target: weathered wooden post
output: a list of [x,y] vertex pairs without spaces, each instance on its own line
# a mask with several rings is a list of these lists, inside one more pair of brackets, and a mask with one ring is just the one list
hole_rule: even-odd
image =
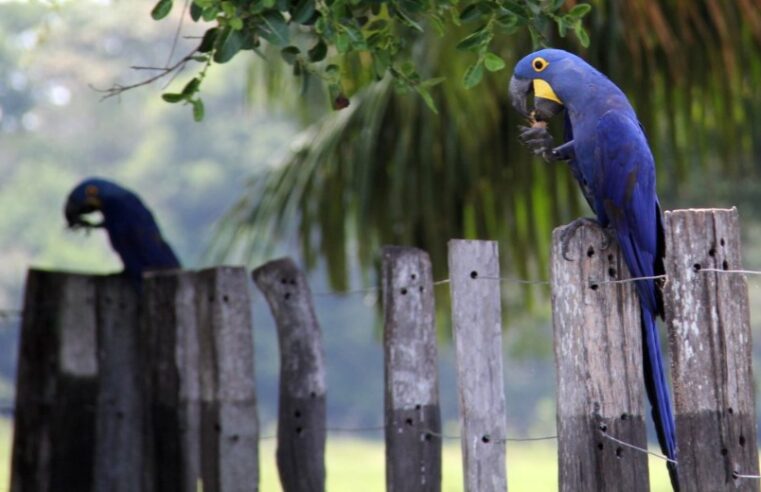
[[257,491],[259,486],[258,443],[259,430],[254,385],[254,361],[251,307],[247,275],[244,269],[233,267],[218,267],[197,272],[196,297],[197,320],[199,332],[201,396],[202,400],[201,445],[202,452],[201,465],[204,492],[246,492]]
[[438,391],[437,338],[435,319],[432,268],[428,254],[418,249],[386,245],[383,249],[383,279],[385,388],[386,482],[388,492],[435,492],[441,490],[441,422]]
[[324,455],[326,436],[326,393],[325,372],[320,328],[314,310],[311,292],[306,277],[289,257],[267,263],[253,271],[253,278],[267,300],[276,323],[281,356],[279,396],[277,462],[281,483],[285,492],[313,491],[325,491],[325,470]]
[[603,233],[598,226],[586,222],[558,228],[553,232],[552,265],[552,304],[557,375],[557,416],[559,467],[559,487],[561,491],[649,491],[647,456],[608,439],[602,433],[642,448],[647,447],[643,408],[644,388],[639,303],[632,283],[605,283],[630,276],[615,242],[607,244]]
[[98,396],[96,414],[96,433],[94,475],[94,491],[99,492],[137,492],[143,490],[144,478],[144,437],[146,429],[144,425],[144,399],[142,346],[140,338],[138,297],[134,286],[125,275],[100,276],[96,281],[98,358]]
[[505,491],[507,487],[505,456],[506,423],[502,352],[502,330],[499,267],[497,243],[492,241],[450,240],[448,259],[450,274],[450,289],[452,301],[452,316],[459,390],[461,439],[464,474],[464,488],[466,492],[482,492]]
[[154,490],[164,492],[196,492],[201,473],[200,466],[201,453],[200,430],[201,426],[200,365],[199,329],[196,319],[195,274],[191,272],[172,271],[168,272],[153,272],[146,274],[143,285],[144,329],[143,336],[147,346],[145,371],[147,378],[149,441],[147,451],[150,456]]
[[759,490],[758,481],[744,478],[739,475],[759,475],[756,429],[754,387],[751,365],[751,336],[747,284],[743,275],[729,271],[742,269],[739,221],[736,208],[729,209],[680,210],[665,213],[667,283],[664,288],[667,322],[669,327],[675,400],[679,479],[682,490],[711,491]]
[[87,491],[92,489],[94,453],[95,414],[98,366],[96,347],[95,281],[92,276],[30,270],[27,275],[16,389],[15,426],[12,459],[11,490],[15,492],[51,492],[63,490]]

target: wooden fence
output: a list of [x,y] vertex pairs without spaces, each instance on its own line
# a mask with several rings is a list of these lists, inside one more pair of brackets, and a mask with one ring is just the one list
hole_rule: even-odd
[[[147,274],[140,298],[122,277],[81,275],[30,270],[27,282],[18,375],[11,491],[258,491],[258,437],[249,280],[243,268],[220,267],[196,272],[178,271]],[[737,212],[733,210],[679,210],[665,213],[667,258],[664,287],[679,451],[678,475],[684,491],[758,490],[758,463],[747,285],[742,270]],[[648,491],[647,441],[639,309],[632,282],[617,249],[595,225],[582,224],[561,244],[562,227],[554,232],[552,259],[552,304],[557,376],[557,410],[559,481],[561,491]],[[418,249],[392,246],[382,251],[382,284],[384,312],[386,481],[388,491],[439,491],[441,482],[441,425],[432,273],[428,255]],[[460,422],[465,491],[491,492],[507,490],[506,444],[508,439],[502,361],[501,276],[496,242],[453,240],[449,244],[450,289],[460,408]],[[290,259],[269,262],[253,272],[253,279],[266,298],[276,321],[281,357],[277,462],[284,491],[325,491],[326,381],[320,330],[306,278]]]

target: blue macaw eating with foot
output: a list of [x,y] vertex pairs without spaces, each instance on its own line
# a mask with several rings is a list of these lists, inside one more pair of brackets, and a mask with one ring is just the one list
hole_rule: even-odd
[[[660,205],[656,194],[654,159],[642,127],[625,94],[604,75],[576,55],[557,49],[543,49],[528,55],[516,64],[509,88],[510,96],[514,107],[532,122],[532,127],[522,127],[520,138],[533,152],[549,161],[567,160],[600,225],[613,231],[632,277],[652,277],[663,273],[664,239]],[[653,278],[635,281],[641,310],[645,383],[660,446],[666,457],[676,461],[677,452],[674,422],[656,325],[656,316],[663,316],[663,305],[660,291]],[[547,120],[562,112],[565,120],[564,142],[556,147],[546,125]],[[673,489],[678,490],[675,463],[668,463]],[[533,92],[534,110],[529,110],[528,98]]]
[[[83,227],[87,228],[100,227],[105,228],[114,249],[120,256],[124,265],[125,273],[137,288],[141,285],[142,273],[149,270],[180,268],[180,263],[170,246],[163,238],[151,212],[142,202],[137,195],[113,182],[99,178],[90,178],[81,182],[71,191],[65,205],[64,212],[69,228]],[[83,216],[99,210],[104,218],[102,223],[92,223]]]

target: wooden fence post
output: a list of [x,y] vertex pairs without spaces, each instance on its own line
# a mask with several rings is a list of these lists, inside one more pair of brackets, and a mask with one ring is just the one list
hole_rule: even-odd
[[95,492],[142,492],[145,478],[144,441],[144,383],[137,294],[134,285],[125,277],[120,275],[101,276],[96,280],[98,357],[99,372],[96,417],[96,428],[94,486]]
[[144,328],[144,338],[146,342],[146,357],[147,393],[150,403],[148,415],[149,435],[149,451],[153,472],[153,490],[164,492],[198,492],[197,483],[201,475],[200,469],[201,449],[200,436],[201,420],[199,331],[196,319],[195,294],[195,273],[176,271],[161,272],[146,273],[143,284]]
[[391,492],[438,492],[441,488],[441,422],[438,392],[437,337],[435,321],[432,268],[428,254],[418,249],[386,245],[383,249],[383,280],[385,396],[386,476],[387,490]]
[[267,300],[276,322],[281,356],[280,372],[277,461],[281,483],[285,492],[325,491],[325,469],[324,456],[326,436],[326,393],[325,372],[320,328],[314,310],[311,293],[306,277],[289,257],[267,263],[253,271],[253,278]]
[[672,356],[678,452],[678,472],[682,490],[728,491],[743,490],[758,490],[758,481],[745,479],[737,475],[759,473],[756,431],[754,388],[751,365],[751,338],[747,284],[743,275],[724,271],[742,269],[738,212],[734,209],[680,210],[665,213],[667,281],[664,290]]
[[88,491],[92,489],[98,364],[96,354],[95,281],[91,276],[31,270],[27,274],[16,389],[15,424],[12,458],[11,490],[15,492],[52,492],[62,490]]
[[450,240],[448,257],[452,306],[453,334],[455,343],[460,405],[460,420],[464,475],[464,491],[469,492],[482,492],[505,491],[507,486],[505,455],[506,423],[502,352],[502,330],[499,267],[497,243],[493,241]]
[[605,438],[602,429],[610,436],[642,448],[647,447],[643,408],[644,388],[639,303],[632,283],[605,283],[605,281],[629,278],[628,270],[615,243],[605,245],[606,239],[598,226],[586,222],[558,228],[553,231],[552,266],[552,304],[557,375],[557,410],[559,486],[561,491],[649,491],[647,456]]
[[245,492],[257,491],[259,486],[258,439],[259,430],[254,385],[254,361],[251,307],[247,276],[244,268],[218,267],[197,272],[196,303],[200,343],[202,414],[201,428],[202,450],[201,466],[204,492]]

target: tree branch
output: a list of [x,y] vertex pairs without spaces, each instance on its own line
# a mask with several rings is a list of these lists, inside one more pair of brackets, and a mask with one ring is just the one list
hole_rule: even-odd
[[111,87],[106,89],[101,89],[90,85],[90,88],[103,94],[101,101],[112,97],[120,95],[124,92],[143,86],[148,85],[175,72],[181,71],[190,60],[191,62],[198,51],[197,47],[180,59],[173,65],[165,67],[155,67],[133,66],[132,69],[137,70],[155,70],[159,72],[155,75],[136,83],[128,85],[115,84]]

